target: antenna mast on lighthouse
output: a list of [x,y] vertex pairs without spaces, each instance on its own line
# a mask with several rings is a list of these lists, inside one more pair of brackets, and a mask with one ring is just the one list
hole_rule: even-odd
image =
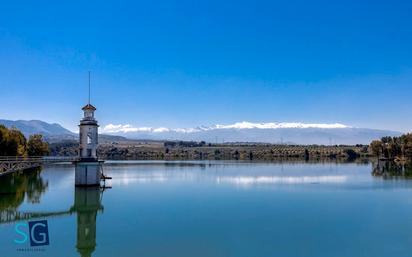
[[91,92],[90,79],[90,70],[88,73],[88,103],[90,106],[90,96]]
[[97,152],[98,144],[98,123],[94,116],[96,109],[90,102],[91,98],[91,73],[89,70],[88,75],[88,103],[82,109],[84,112],[84,117],[80,120],[79,129],[79,159],[76,163],[75,170],[75,186],[99,186],[102,175],[102,171],[101,164],[104,162],[98,160]]

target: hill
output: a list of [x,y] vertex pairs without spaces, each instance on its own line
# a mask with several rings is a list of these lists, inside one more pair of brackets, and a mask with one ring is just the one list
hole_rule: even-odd
[[15,120],[17,121],[9,120],[0,120],[0,124],[4,125],[9,128],[14,127],[18,129],[27,137],[33,134],[41,134],[46,137],[48,136],[67,135],[74,135],[76,134],[63,127],[59,124],[55,123],[48,123],[43,121],[37,120]]
[[[21,131],[27,139],[31,135],[35,134],[39,134],[43,135],[46,141],[50,143],[66,141],[78,141],[78,134],[71,131],[65,128],[57,123],[48,123],[43,121],[37,120],[15,120],[17,121],[0,119],[0,124],[10,128],[14,127]],[[116,135],[108,135],[102,134],[98,136],[101,143],[106,143],[115,142],[128,141],[128,139],[124,137]]]

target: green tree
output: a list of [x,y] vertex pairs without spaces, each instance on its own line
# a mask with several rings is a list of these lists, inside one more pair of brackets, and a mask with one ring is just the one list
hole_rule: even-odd
[[409,159],[412,159],[412,134],[410,133],[407,134],[402,136],[404,151],[404,156]]
[[9,151],[10,151],[8,155],[11,156],[24,156],[26,153],[26,139],[22,132],[15,128],[13,128],[9,130],[9,139],[8,137]]
[[8,130],[5,126],[1,125],[0,126],[0,156],[4,156],[7,155],[7,144],[8,134]]
[[27,152],[29,156],[40,156],[47,155],[49,152],[49,148],[48,144],[44,141],[43,140],[43,136],[39,134],[34,134],[36,135],[31,135],[28,141],[27,146]]
[[375,140],[371,142],[370,147],[372,154],[378,157],[379,158],[383,152],[383,145],[381,141],[379,140]]
[[22,133],[18,130],[14,128],[10,129],[9,129],[2,125],[0,125],[0,155],[3,156],[21,156],[25,155],[26,151],[26,139]]

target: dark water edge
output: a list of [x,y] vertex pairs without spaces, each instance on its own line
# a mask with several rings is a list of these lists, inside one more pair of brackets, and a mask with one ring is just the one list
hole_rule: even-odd
[[39,167],[9,174],[0,177],[0,211],[5,210],[13,210],[18,208],[25,200],[30,203],[39,203],[42,195],[47,191],[49,182],[43,178],[42,179],[41,172],[43,168]]
[[375,161],[373,164],[373,168],[372,175],[376,177],[381,177],[385,179],[412,179],[412,163],[410,162],[401,163],[397,162],[389,161]]

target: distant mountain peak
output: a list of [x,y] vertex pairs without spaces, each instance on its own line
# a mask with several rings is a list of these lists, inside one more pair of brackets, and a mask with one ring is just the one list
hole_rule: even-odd
[[[39,120],[4,120],[0,119],[0,124],[5,126],[9,128],[15,127],[21,131],[27,138],[31,135],[36,134],[42,134],[49,143],[58,142],[66,140],[72,140],[77,141],[79,136],[75,133],[65,128],[57,123],[49,123]],[[99,141],[104,143],[105,142],[124,141],[128,139],[120,136],[116,136],[100,134],[99,137]]]
[[73,136],[74,133],[66,129],[57,123],[49,123],[39,120],[1,120],[0,118],[0,124],[1,124],[9,128],[14,127],[18,129],[27,137],[33,134],[41,134],[45,136],[45,137],[49,136],[64,135],[69,135]]

